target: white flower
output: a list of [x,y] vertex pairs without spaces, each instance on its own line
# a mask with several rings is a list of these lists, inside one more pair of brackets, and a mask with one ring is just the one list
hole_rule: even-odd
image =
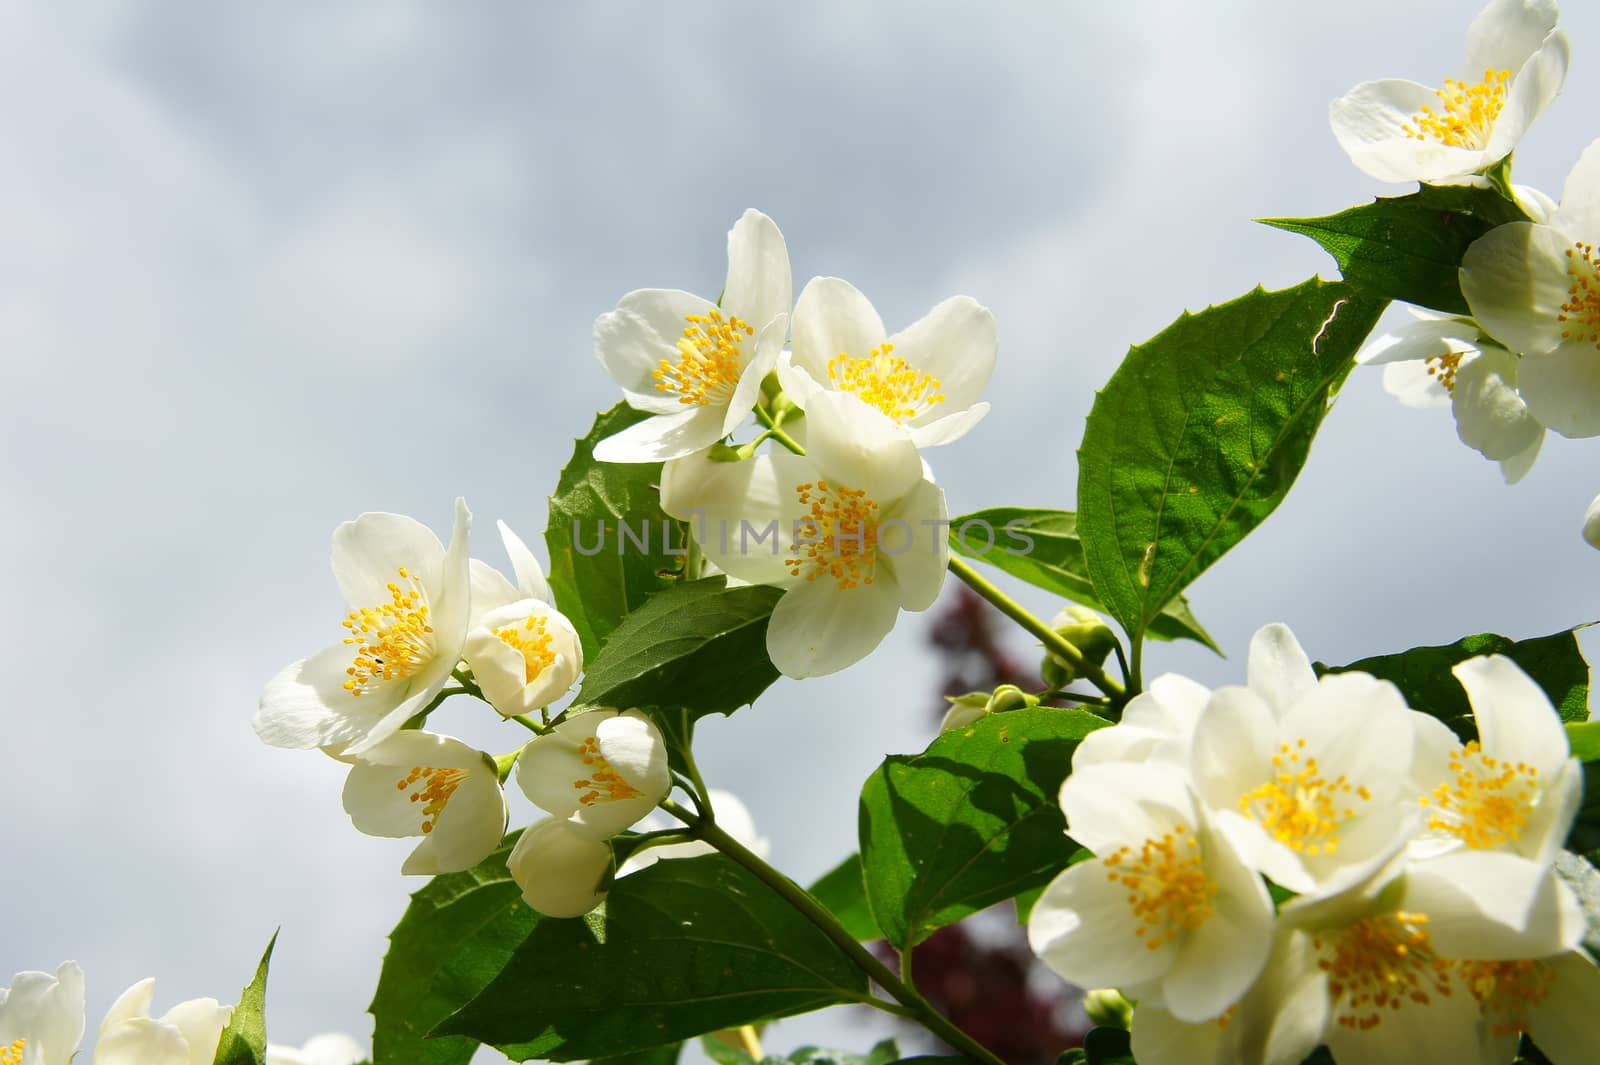
[[343,1033],[324,1033],[314,1037],[299,1048],[269,1044],[266,1051],[266,1065],[355,1065],[368,1059],[368,1054],[355,1039]]
[[1597,496],[1590,505],[1585,515],[1582,530],[1583,538],[1592,546],[1600,549],[1600,496]]
[[492,758],[451,737],[415,730],[404,730],[355,757],[343,791],[343,804],[358,831],[381,837],[424,836],[401,868],[404,875],[433,875],[469,869],[489,855],[501,842],[507,822],[507,808]]
[[1461,287],[1476,320],[1501,343],[1523,354],[1516,384],[1531,414],[1552,430],[1569,437],[1600,436],[1600,252],[1600,142],[1591,143],[1568,176],[1560,204],[1546,223],[1515,222],[1495,227],[1467,248],[1460,271]]
[[345,753],[358,753],[390,736],[435,698],[459,662],[470,608],[468,533],[471,516],[463,500],[457,499],[452,543],[447,551],[430,530],[409,516],[371,512],[338,527],[333,536],[332,565],[348,610],[345,639],[314,656],[291,664],[265,686],[253,724],[258,737],[274,746],[304,748],[345,745]]
[[1545,1056],[1556,1065],[1583,1065],[1593,1060],[1600,1043],[1600,972],[1586,952],[1577,950],[1547,958],[1499,962],[1462,963],[1463,977],[1479,1003],[1491,1034],[1494,1062],[1501,1063],[1512,1060],[1521,1034],[1529,1034]]
[[993,314],[967,296],[946,299],[909,327],[889,337],[873,305],[853,285],[840,279],[823,277],[810,280],[795,306],[791,355],[776,367],[785,392],[799,406],[807,409],[813,396],[824,390],[851,392],[904,428],[919,448],[948,443],[966,434],[988,412],[989,404],[979,401],[993,372],[997,354],[996,324]]
[[553,598],[539,563],[523,541],[501,521],[498,525],[517,580],[515,587],[491,565],[472,559],[472,615],[463,649],[463,656],[484,696],[498,712],[509,717],[541,709],[561,698],[571,687],[584,667],[580,638],[568,619],[553,607]]
[[1336,138],[1358,168],[1381,181],[1446,183],[1492,166],[1513,152],[1523,134],[1560,91],[1570,57],[1566,34],[1555,27],[1560,12],[1555,0],[1492,0],[1468,29],[1464,73],[1460,80],[1448,79],[1440,90],[1397,78],[1362,83],[1330,105],[1330,121]]
[[1410,308],[1416,320],[1376,339],[1358,357],[1359,363],[1384,366],[1384,388],[1408,407],[1451,406],[1461,441],[1499,464],[1506,483],[1516,483],[1532,468],[1545,436],[1545,428],[1532,414],[1517,389],[1520,358],[1483,335],[1475,322]]
[[728,234],[728,274],[719,303],[676,290],[637,290],[623,297],[616,309],[598,318],[594,326],[594,354],[608,374],[621,386],[629,405],[654,416],[597,444],[595,459],[610,462],[655,462],[700,452],[732,432],[749,415],[757,400],[762,379],[773,369],[785,336],[793,289],[785,240],[770,217],[748,209]]
[[[765,859],[770,855],[771,842],[759,834],[750,811],[736,795],[726,790],[711,788],[708,795],[717,826],[759,857]],[[660,860],[692,857],[715,852],[715,848],[700,839],[652,847],[635,853],[616,871],[619,878],[649,867]],[[664,820],[653,815],[640,825],[641,829],[657,829],[667,827]]]
[[1212,693],[1209,689],[1188,678],[1175,674],[1164,674],[1150,681],[1143,692],[1127,703],[1120,721],[1115,726],[1095,730],[1080,742],[1073,755],[1074,772],[1092,765],[1123,762],[1150,762],[1188,769],[1194,729]]
[[664,741],[657,727],[642,711],[598,709],[571,715],[546,734],[535,737],[523,748],[516,765],[516,780],[528,798],[546,812],[571,822],[573,829],[594,839],[606,839],[632,826],[648,813],[672,790]]
[[1073,773],[1063,785],[1060,798],[1071,836],[1098,856],[1067,868],[1046,888],[1029,917],[1029,941],[1033,950],[1058,975],[1081,986],[1117,986],[1133,999],[1154,1002],[1184,1021],[1197,1022],[1217,1017],[1246,992],[1261,971],[1271,943],[1274,907],[1261,879],[1247,867],[1226,838],[1214,830],[1180,774],[1164,767],[1121,764],[1088,767]]
[[101,1024],[91,1065],[211,1065],[216,1054],[221,1034],[231,1018],[233,1007],[224,1006],[209,997],[180,1002],[159,1019],[150,1018],[149,1011],[156,981],[149,977],[133,985],[117,999]]
[[604,900],[613,862],[611,843],[579,829],[573,822],[557,817],[548,817],[533,824],[522,833],[508,858],[508,869],[522,890],[524,900],[537,911],[548,916],[562,918],[582,916],[595,908]]
[[900,610],[921,611],[932,605],[942,586],[948,559],[945,496],[928,476],[914,444],[889,418],[849,394],[822,391],[809,400],[806,456],[777,451],[740,462],[714,462],[700,456],[668,464],[663,473],[662,506],[668,514],[689,522],[707,557],[727,573],[751,582],[778,585],[789,589],[775,607],[767,632],[767,649],[773,664],[789,677],[831,674],[867,656],[892,628]]
[[0,988],[0,1065],[67,1065],[77,1050],[85,1029],[84,975],[75,961],[62,962],[54,974],[37,971],[25,971],[16,974],[8,988]]

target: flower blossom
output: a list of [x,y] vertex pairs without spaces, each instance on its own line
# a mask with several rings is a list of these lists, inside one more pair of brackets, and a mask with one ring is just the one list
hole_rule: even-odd
[[1436,89],[1400,78],[1364,82],[1330,105],[1329,117],[1336,139],[1358,168],[1380,181],[1450,183],[1493,166],[1511,154],[1524,134],[1561,90],[1570,57],[1567,35],[1555,26],[1560,12],[1556,0],[1491,0],[1468,28],[1464,74]]
[[718,303],[682,291],[653,289],[633,291],[622,298],[615,310],[600,317],[594,325],[594,352],[601,366],[623,389],[627,404],[651,417],[598,443],[593,456],[605,462],[653,462],[686,456],[707,448],[736,429],[755,407],[762,381],[774,368],[786,334],[793,288],[786,244],[775,223],[762,213],[748,209],[728,234],[728,273]]
[[116,1000],[101,1023],[91,1065],[209,1065],[215,1057],[222,1032],[231,1019],[233,1007],[222,1005],[213,998],[194,999],[179,1003],[158,1019],[148,1015],[156,981],[148,978],[133,985]]
[[270,1044],[266,1047],[266,1065],[355,1065],[368,1060],[368,1054],[356,1040],[347,1034],[334,1032],[316,1035],[299,1048]]
[[530,800],[546,812],[569,821],[573,829],[594,839],[607,839],[632,826],[652,810],[672,790],[665,745],[658,727],[640,710],[596,709],[574,714],[525,745],[516,763],[516,781]]
[[53,974],[37,971],[25,971],[16,974],[8,987],[0,989],[0,1065],[67,1065],[78,1049],[85,1028],[84,976],[76,962],[66,960]]

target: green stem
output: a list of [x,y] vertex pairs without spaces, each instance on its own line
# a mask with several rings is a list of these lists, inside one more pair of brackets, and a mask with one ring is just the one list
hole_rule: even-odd
[[805,449],[797,442],[782,430],[780,422],[762,405],[758,405],[754,410],[757,418],[767,429],[770,436],[796,455],[805,455]]
[[508,719],[523,725],[526,728],[538,735],[543,735],[550,731],[546,727],[535,721],[526,715],[513,715]]
[[1142,652],[1143,644],[1142,633],[1136,633],[1131,640],[1131,662],[1127,676],[1128,686],[1131,693],[1136,694],[1142,691]]
[[1066,661],[1080,677],[1086,679],[1117,702],[1124,701],[1125,689],[1101,668],[1087,661],[1078,649],[1048,625],[986,579],[961,558],[953,553],[949,559],[949,569],[982,597],[1043,642],[1046,650]]
[[[702,818],[669,799],[660,804],[663,809],[685,823],[693,833],[754,875],[807,918],[868,976],[904,1008],[886,1010],[918,1021],[952,1047],[983,1065],[1005,1065],[1000,1059],[931,1007],[919,994],[855,939],[821,903],[707,818]],[[869,1000],[869,1004],[885,1008],[890,1004]]]

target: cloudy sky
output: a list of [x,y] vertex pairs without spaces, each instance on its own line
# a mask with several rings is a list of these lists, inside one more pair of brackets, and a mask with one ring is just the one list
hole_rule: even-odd
[[[233,997],[273,928],[283,925],[270,1002],[273,1038],[296,1043],[324,1028],[369,1032],[364,1014],[389,930],[414,886],[396,872],[410,844],[360,837],[341,813],[341,767],[317,755],[264,748],[248,729],[260,687],[280,666],[327,643],[343,611],[326,564],[331,528],[363,510],[398,510],[444,530],[455,495],[478,515],[478,555],[502,563],[491,522],[502,517],[537,543],[547,495],[575,437],[616,394],[590,356],[590,323],[625,291],[650,285],[716,292],[728,225],[750,205],[772,214],[787,235],[797,280],[830,273],[854,280],[897,329],[952,293],[971,294],[998,314],[1002,353],[985,425],[933,458],[954,512],[1001,504],[1073,507],[1081,420],[1124,351],[1188,309],[1333,269],[1310,242],[1250,223],[1253,216],[1326,214],[1385,190],[1350,167],[1326,130],[1326,102],[1370,76],[1455,76],[1473,0],[1179,3],[689,5],[197,4],[0,4],[0,348],[7,413],[0,427],[1,544],[11,558],[0,645],[12,687],[0,710],[8,802],[0,883],[0,976],[77,957],[89,973],[91,1024],[134,979],[158,976],[158,1010],[189,996]],[[1287,620],[1315,657],[1336,662],[1488,629],[1531,636],[1600,617],[1600,558],[1576,533],[1600,479],[1595,447],[1553,438],[1527,482],[1513,488],[1456,440],[1448,413],[1403,410],[1383,395],[1374,370],[1351,379],[1293,495],[1269,524],[1192,587],[1193,606],[1233,657],[1160,645],[1149,663],[1218,683],[1241,679],[1243,646],[1260,623]],[[852,850],[858,784],[886,753],[924,746],[935,666],[924,650],[925,619],[909,616],[875,656],[838,677],[779,685],[759,706],[703,728],[707,776],[747,797],[786,871],[808,880]],[[1554,192],[1597,128],[1579,103],[1600,98],[1600,8],[1572,5],[1575,66],[1565,93],[1519,151],[1517,178]],[[452,707],[436,723],[498,750],[519,742],[506,725]],[[771,1035],[782,1051],[826,1028],[794,1024]]]

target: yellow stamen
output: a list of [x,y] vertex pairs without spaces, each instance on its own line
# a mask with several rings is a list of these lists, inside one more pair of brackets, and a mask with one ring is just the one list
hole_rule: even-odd
[[829,380],[841,390],[851,392],[897,422],[907,422],[945,400],[941,382],[929,374],[917,372],[904,358],[892,354],[895,346],[886,342],[879,347],[872,349],[866,357],[854,357],[842,352],[829,361],[827,369]]
[[546,618],[531,615],[522,626],[510,625],[495,630],[495,635],[502,641],[520,653],[524,657],[526,674],[525,683],[532,683],[546,669],[554,663],[557,654],[551,648],[552,636],[546,630]]
[[841,590],[874,582],[878,545],[878,504],[862,491],[820,480],[815,483],[804,483],[794,487],[801,505],[809,507],[809,515],[798,522],[797,535],[786,564],[792,575],[811,581],[823,575],[833,576]]
[[342,642],[356,647],[353,663],[346,671],[350,678],[342,686],[354,696],[362,695],[383,682],[412,676],[432,655],[432,630],[426,590],[415,576],[402,566],[397,570],[403,584],[388,583],[389,601],[350,612],[342,623],[350,634]]
[[579,745],[579,755],[584,765],[589,767],[590,777],[574,781],[574,788],[584,792],[579,798],[580,803],[586,807],[601,802],[637,798],[642,794],[618,774],[600,752],[596,737],[589,737]]
[[1343,1027],[1367,1031],[1378,1026],[1386,1015],[1408,1004],[1429,1005],[1434,995],[1448,997],[1452,992],[1450,984],[1452,961],[1437,956],[1431,947],[1425,914],[1401,911],[1366,918],[1323,938],[1313,938],[1313,945],[1320,953],[1319,968],[1328,975],[1328,988],[1335,1020]]
[[18,1039],[8,1045],[0,1045],[0,1065],[21,1065],[23,1052],[27,1039]]
[[440,814],[459,785],[468,775],[463,769],[413,767],[408,774],[397,783],[397,789],[401,791],[416,788],[409,798],[412,803],[423,803],[422,810],[421,833],[426,834],[431,833]]
[[1558,320],[1566,325],[1561,334],[1564,339],[1590,343],[1600,350],[1600,261],[1592,244],[1577,242],[1565,252],[1568,259],[1567,272],[1571,282],[1567,301],[1562,304]]
[[1527,1011],[1542,1002],[1550,995],[1555,973],[1547,965],[1535,960],[1494,962],[1470,961],[1459,963],[1461,976],[1482,1007],[1495,1035],[1523,1034],[1528,1031]]
[[1438,786],[1420,802],[1435,811],[1427,827],[1454,835],[1473,849],[1503,847],[1517,840],[1530,817],[1539,795],[1538,770],[1521,762],[1513,764],[1485,756],[1478,741],[1472,741],[1459,748],[1451,757],[1449,765],[1455,780]]
[[756,332],[753,327],[734,316],[725,317],[720,310],[713,308],[703,315],[692,314],[685,317],[687,324],[676,346],[680,358],[676,364],[662,358],[653,374],[657,391],[677,395],[681,404],[703,406],[729,399],[740,378],[744,363],[741,352],[742,341]]
[[1487,69],[1481,82],[1473,85],[1447,78],[1443,88],[1436,90],[1440,107],[1423,106],[1402,128],[1406,136],[1413,139],[1436,142],[1447,146],[1479,150],[1487,147],[1494,125],[1504,106],[1511,71]]
[[1269,834],[1295,852],[1313,856],[1336,853],[1339,841],[1337,831],[1343,823],[1356,815],[1355,802],[1367,802],[1371,796],[1364,786],[1352,786],[1343,775],[1332,781],[1323,779],[1315,757],[1301,758],[1307,741],[1300,739],[1295,744],[1281,743],[1279,754],[1272,756],[1275,778],[1240,797],[1239,806],[1242,813],[1261,824]]
[[1441,385],[1449,392],[1453,393],[1457,374],[1464,356],[1462,352],[1448,352],[1441,355],[1430,356],[1425,361],[1426,371],[1429,376],[1436,377]]
[[1181,824],[1172,832],[1144,841],[1136,856],[1131,847],[1123,847],[1104,858],[1108,879],[1129,889],[1127,901],[1139,923],[1134,934],[1152,951],[1176,939],[1181,933],[1198,927],[1215,912],[1216,887],[1206,872],[1196,839]]

